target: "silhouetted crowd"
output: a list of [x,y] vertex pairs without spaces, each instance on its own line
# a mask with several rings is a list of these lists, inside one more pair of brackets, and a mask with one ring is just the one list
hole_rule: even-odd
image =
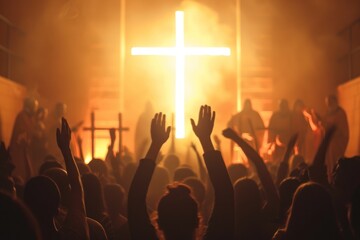
[[[161,149],[164,143],[168,141],[173,131],[163,113],[156,113],[145,123],[149,132],[149,139],[141,139],[141,130],[137,137],[138,143],[134,154],[125,148],[120,153],[114,150],[116,136],[114,129],[110,130],[110,142],[105,159],[93,159],[86,165],[82,148],[82,139],[76,134],[78,126],[70,127],[65,117],[66,105],[59,102],[49,118],[46,109],[40,107],[35,99],[28,98],[24,100],[24,108],[16,118],[9,147],[2,142],[0,148],[0,239],[80,239],[191,240],[196,239],[219,240],[323,240],[360,239],[360,157],[345,158],[344,154],[349,140],[349,129],[345,112],[339,105],[335,96],[330,95],[326,100],[327,112],[323,117],[297,99],[291,111],[286,100],[281,100],[277,111],[272,114],[268,126],[265,125],[259,113],[253,109],[251,101],[245,100],[243,110],[232,117],[223,133],[224,137],[230,140],[234,149],[240,149],[245,157],[242,162],[233,162],[227,166],[221,154],[220,140],[212,136],[216,115],[209,105],[201,106],[197,118],[191,120],[193,132],[199,141],[202,151],[192,142],[191,149],[196,157],[195,166],[187,164],[173,152],[163,156]],[[136,162],[134,155],[142,158]],[[232,150],[232,157],[238,154]]]

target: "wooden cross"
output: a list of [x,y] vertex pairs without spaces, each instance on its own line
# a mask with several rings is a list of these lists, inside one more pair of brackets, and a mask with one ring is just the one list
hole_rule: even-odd
[[95,154],[95,132],[98,131],[108,131],[111,129],[115,129],[119,134],[119,141],[118,146],[119,150],[119,154],[121,157],[122,143],[122,132],[126,131],[130,131],[128,127],[123,127],[122,122],[122,113],[119,113],[118,116],[118,126],[117,128],[103,127],[95,127],[95,114],[93,110],[91,113],[91,123],[90,127],[84,127],[83,130],[86,131],[90,131],[91,133],[91,153],[92,159],[94,158]]

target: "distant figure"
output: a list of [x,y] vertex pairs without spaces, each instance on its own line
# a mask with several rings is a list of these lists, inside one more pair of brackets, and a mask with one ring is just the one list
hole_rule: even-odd
[[67,111],[67,105],[64,103],[58,102],[55,106],[55,108],[48,120],[48,125],[47,123],[48,129],[47,133],[48,145],[48,149],[49,153],[56,157],[58,159],[62,159],[61,153],[60,152],[57,146],[56,139],[56,129],[60,127],[62,117],[64,117]]
[[273,113],[270,119],[269,125],[269,129],[268,142],[274,147],[274,151],[272,155],[274,161],[276,162],[280,161],[285,151],[288,142],[291,136],[291,113],[289,107],[288,100],[282,99],[279,104],[279,109]]
[[150,135],[150,128],[148,124],[151,120],[154,114],[154,110],[152,104],[149,102],[147,102],[143,111],[139,117],[139,118],[136,125],[135,134],[135,159],[140,159],[144,154],[150,143],[151,138]]
[[11,138],[10,143],[9,149],[12,161],[15,166],[14,174],[26,180],[26,179],[30,177],[31,165],[29,167],[29,163],[25,157],[26,152],[29,148],[33,139],[35,126],[35,115],[38,109],[38,101],[33,98],[25,98],[22,111],[18,114],[15,121]]
[[264,127],[265,129],[264,123],[259,113],[253,109],[252,104],[250,99],[246,99],[244,103],[243,110],[232,117],[227,126],[236,130],[238,134],[244,138],[253,148],[257,150],[261,149],[262,144],[264,135]]
[[174,174],[175,170],[179,167],[180,163],[180,160],[178,156],[174,154],[169,154],[164,158],[163,163],[164,166],[167,170],[169,174],[170,179],[173,179]]
[[349,128],[346,113],[338,104],[337,98],[333,95],[329,95],[326,99],[327,111],[324,120],[325,129],[332,126],[336,126],[336,130],[333,136],[332,140],[328,149],[326,160],[328,175],[331,180],[331,175],[333,169],[339,159],[344,156],[349,140]]

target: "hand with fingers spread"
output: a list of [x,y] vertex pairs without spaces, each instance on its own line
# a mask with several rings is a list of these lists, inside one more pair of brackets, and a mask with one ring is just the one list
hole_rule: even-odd
[[200,107],[199,116],[197,126],[192,118],[191,121],[192,127],[194,132],[199,139],[202,145],[204,152],[210,151],[215,149],[214,148],[211,139],[211,134],[213,130],[215,118],[215,111],[212,112],[210,106],[205,105]]
[[170,126],[166,127],[166,115],[161,113],[159,113],[155,114],[155,115],[151,122],[151,144],[146,156],[146,158],[153,159],[155,162],[162,146],[168,139],[170,135],[171,128]]
[[215,111],[211,112],[211,107],[206,105],[200,107],[198,122],[197,126],[192,118],[191,121],[192,127],[194,132],[200,140],[210,138],[214,125],[215,117]]
[[58,146],[62,152],[67,151],[70,149],[71,133],[70,127],[69,127],[68,123],[65,118],[62,118],[61,127],[61,129],[58,128],[56,132],[57,142]]
[[166,129],[165,123],[166,125],[166,115],[161,113],[159,113],[155,114],[154,118],[152,119],[151,126],[151,133],[152,143],[159,145],[163,145],[168,139],[170,134],[171,128],[169,125]]

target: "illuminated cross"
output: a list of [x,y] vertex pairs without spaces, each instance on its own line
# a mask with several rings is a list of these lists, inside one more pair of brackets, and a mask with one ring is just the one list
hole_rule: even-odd
[[184,106],[185,100],[185,83],[184,79],[185,67],[185,55],[194,55],[201,56],[199,55],[216,56],[230,56],[231,52],[229,48],[221,47],[185,47],[184,42],[184,11],[176,11],[175,17],[176,33],[176,47],[134,47],[131,51],[132,55],[147,55],[176,56],[176,68],[175,101],[175,118],[176,138],[185,138],[185,110]]

